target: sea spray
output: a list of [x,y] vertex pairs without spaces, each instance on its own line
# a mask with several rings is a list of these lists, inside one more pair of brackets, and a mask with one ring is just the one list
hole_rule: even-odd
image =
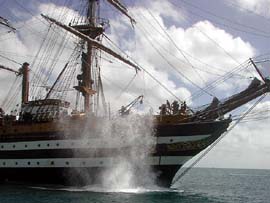
[[[91,143],[83,150],[84,157],[95,158],[107,158],[110,160],[97,170],[97,172],[92,171],[97,169],[80,167],[78,168],[70,168],[66,176],[72,184],[88,185],[97,184],[101,184],[102,187],[109,190],[124,189],[128,189],[140,186],[146,187],[154,185],[156,175],[151,172],[151,168],[149,164],[149,159],[155,147],[156,142],[156,138],[154,135],[153,116],[147,115],[131,115],[120,116],[110,120],[92,117],[89,117],[82,128],[75,130],[82,143]],[[80,149],[74,149],[73,151],[74,157],[80,157],[81,151]],[[92,143],[94,138],[96,140],[100,143],[99,147]],[[107,152],[106,149],[111,150],[112,153]]]
[[117,144],[113,142],[118,142],[120,147],[117,149],[118,153],[117,158],[111,167],[106,168],[106,169],[102,174],[102,183],[105,188],[117,190],[118,189],[124,189],[133,188],[139,186],[150,186],[154,184],[155,180],[155,175],[151,172],[151,168],[147,163],[151,153],[153,150],[156,143],[156,140],[154,136],[153,123],[153,117],[148,115],[127,115],[129,116],[119,117],[113,120],[107,121],[103,123],[101,136],[111,144]]

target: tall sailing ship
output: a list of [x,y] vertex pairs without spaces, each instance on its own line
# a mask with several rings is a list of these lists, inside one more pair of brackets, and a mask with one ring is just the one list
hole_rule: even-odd
[[[107,22],[98,15],[100,0],[88,0],[86,22],[81,24],[72,24],[66,25],[46,15],[42,15],[50,24],[54,24],[81,40],[76,50],[81,58],[81,72],[77,77],[77,85],[73,86],[77,92],[75,96],[83,96],[84,110],[73,109],[70,113],[70,102],[63,99],[54,97],[57,87],[71,85],[60,81],[68,80],[72,72],[72,62],[66,64],[47,93],[43,98],[28,100],[33,95],[29,95],[31,85],[30,74],[31,65],[25,62],[19,70],[8,67],[4,64],[0,65],[0,69],[12,72],[22,77],[21,90],[21,100],[20,109],[16,115],[6,114],[2,108],[0,114],[0,181],[5,182],[23,182],[53,184],[101,184],[101,177],[103,172],[115,166],[118,157],[124,154],[128,157],[134,147],[129,145],[112,145],[108,146],[99,133],[98,127],[103,120],[118,119],[111,116],[109,107],[106,102],[99,68],[94,68],[98,51],[102,51],[118,60],[135,69],[136,73],[142,69],[138,64],[130,60],[101,43],[101,37],[104,33]],[[175,101],[171,104],[161,104],[159,115],[153,115],[154,130],[152,135],[155,139],[155,144],[145,158],[143,165],[147,165],[155,176],[155,181],[158,186],[169,187],[175,175],[183,164],[215,142],[228,128],[233,120],[226,114],[254,99],[263,95],[269,91],[269,80],[264,77],[262,81],[255,78],[245,90],[222,101],[214,98],[211,104],[200,110],[196,111],[188,107],[185,102]],[[130,20],[132,24],[136,22],[129,13],[126,7],[118,0],[106,0],[109,4]],[[140,96],[126,106],[119,104],[119,117],[128,116],[131,108],[142,100],[144,96]],[[92,105],[99,98],[103,106],[104,115],[97,114],[98,105]],[[85,182],[84,175],[76,173],[77,169],[87,173],[89,178]],[[91,136],[85,137],[81,131],[87,127]],[[1,18],[2,25],[11,27],[6,20]],[[70,179],[71,173],[76,174],[74,179]]]

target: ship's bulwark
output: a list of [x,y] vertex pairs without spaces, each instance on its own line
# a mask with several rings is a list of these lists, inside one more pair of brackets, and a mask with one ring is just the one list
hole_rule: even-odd
[[[59,134],[55,135],[52,132],[45,141],[43,136],[39,138],[39,133],[32,136],[13,136],[1,138],[0,149],[0,180],[3,182],[22,182],[42,184],[75,185],[79,185],[102,184],[109,171],[115,167],[115,164],[121,164],[123,154],[126,160],[132,155],[132,149],[137,146],[122,145],[118,146],[116,142],[108,147],[97,139],[75,139],[71,140],[63,139],[63,136]],[[137,165],[133,169],[135,177],[137,172],[141,174],[140,165],[147,166],[154,177],[155,183],[160,186],[169,187],[174,176],[179,169],[183,164],[208,146],[218,138],[229,126],[230,120],[223,121],[219,121],[195,123],[189,123],[174,125],[161,125],[156,128],[156,143],[152,148],[148,156],[143,158],[144,162]],[[135,184],[140,185],[140,178],[139,174]]]

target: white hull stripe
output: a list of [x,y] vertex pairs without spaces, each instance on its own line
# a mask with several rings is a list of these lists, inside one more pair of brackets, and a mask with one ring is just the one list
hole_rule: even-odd
[[[0,143],[0,151],[13,151],[24,150],[57,149],[87,149],[94,148],[92,149],[107,148],[118,148],[130,146],[135,144],[130,144],[126,143],[126,144],[122,141],[116,139],[112,140],[90,139],[86,139],[82,140],[60,140],[38,141],[19,142],[5,143]],[[210,135],[195,135],[193,136],[180,136],[162,137],[158,137],[157,140],[157,144],[169,144],[182,142],[193,141],[201,140],[205,138],[210,137]]]
[[[63,158],[41,159],[0,159],[0,168],[40,168],[44,167],[49,168],[71,168],[94,167],[112,167],[116,165],[121,164],[121,158],[110,158]],[[141,164],[148,165],[183,165],[187,161],[193,157],[191,156],[158,156],[154,157],[149,157]]]

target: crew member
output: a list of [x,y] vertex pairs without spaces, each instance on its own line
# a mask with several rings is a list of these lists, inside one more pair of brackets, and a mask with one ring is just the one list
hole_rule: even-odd
[[172,104],[172,111],[173,115],[177,115],[179,112],[179,105],[178,101],[175,100]]
[[166,104],[163,104],[159,107],[160,111],[160,115],[166,115]]
[[187,106],[185,100],[181,105],[180,114],[185,114],[186,112]]
[[3,109],[1,107],[0,109],[0,118],[3,118],[5,113]]
[[167,99],[166,104],[166,109],[169,114],[171,114],[171,105],[169,101]]

